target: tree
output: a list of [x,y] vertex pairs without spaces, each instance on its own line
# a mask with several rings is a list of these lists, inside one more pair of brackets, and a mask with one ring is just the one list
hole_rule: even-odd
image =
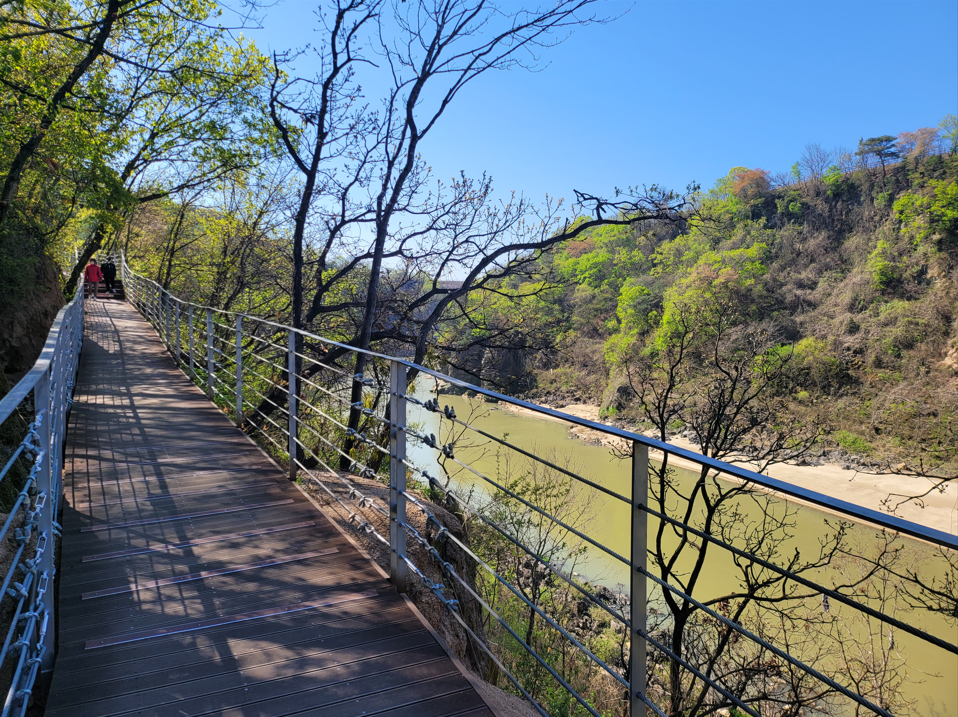
[[958,116],[951,114],[947,114],[942,120],[939,125],[942,139],[949,142],[949,146],[948,151],[953,154],[958,151]]
[[[658,440],[667,441],[674,430],[682,430],[704,455],[721,460],[746,461],[761,472],[773,463],[799,458],[814,446],[820,429],[788,418],[786,402],[779,395],[788,392],[792,351],[782,343],[776,324],[762,319],[773,307],[763,285],[762,245],[745,249],[707,253],[668,291],[656,331],[638,343],[622,362],[640,419]],[[753,669],[757,659],[763,665],[770,657],[735,644],[732,628],[714,623],[693,603],[662,587],[661,600],[667,608],[657,639],[665,642],[675,658],[652,652],[664,672],[669,715],[703,714],[734,706],[681,666],[679,659],[687,660],[704,674],[722,683],[751,704],[790,705],[791,714],[821,703],[828,691],[799,676],[784,680],[765,680],[777,667],[774,660],[762,670]],[[772,498],[746,484],[724,480],[704,466],[690,484],[677,478],[666,454],[660,465],[650,465],[650,500],[658,514],[682,516],[683,522],[727,542],[748,545],[751,552],[800,574],[826,566],[842,545],[843,528],[823,542],[820,552],[813,556],[784,555],[780,549],[794,528],[790,511],[774,510]],[[778,641],[789,640],[789,649],[817,656],[821,648],[812,641],[800,641],[787,627],[786,606],[814,596],[776,573],[746,563],[738,564],[739,590],[725,595],[713,594],[701,578],[706,561],[719,558],[716,547],[680,527],[660,519],[649,548],[650,570],[660,578],[739,624],[753,625]],[[743,524],[736,503],[744,499],[758,502],[765,516],[756,524]],[[776,632],[769,632],[779,620],[786,620]]]
[[762,169],[756,168],[756,169],[741,171],[735,175],[735,185],[733,190],[736,195],[744,201],[749,202],[765,197],[768,193],[771,187],[769,177],[769,173]]
[[[517,541],[529,549],[528,553],[512,542],[490,533],[483,547],[493,555],[498,572],[509,576],[512,582],[532,605],[540,608],[545,594],[556,579],[539,563],[562,564],[564,573],[571,575],[578,567],[588,547],[571,532],[557,523],[556,519],[585,534],[596,518],[595,509],[588,499],[585,486],[565,473],[530,459],[523,462],[512,460],[509,452],[504,456],[496,456],[501,463],[495,473],[500,476],[519,476],[509,479],[504,490],[496,490],[481,511]],[[582,474],[582,467],[574,465],[569,458],[552,451],[545,456],[548,461],[571,473]],[[526,643],[536,649],[534,638],[537,616],[535,609],[528,605],[524,638]],[[523,500],[532,503],[551,517],[528,508]]]
[[[78,85],[93,65],[105,52],[107,43],[118,24],[122,25],[140,6],[133,0],[109,0],[98,14],[84,12],[80,17],[69,17],[68,27],[55,27],[56,23],[70,13],[71,7],[62,5],[47,15],[49,9],[24,2],[25,13],[21,16],[8,15],[4,20],[11,29],[3,38],[6,42],[47,35],[66,38],[73,46],[64,52],[66,62],[50,83],[39,92],[30,87],[8,80],[4,84],[7,89],[12,89],[38,106],[36,122],[26,130],[5,169],[0,194],[0,226],[4,223],[12,208],[25,170],[61,112],[71,109],[69,101]],[[17,53],[22,61],[22,51]]]
[[115,241],[122,220],[137,206],[177,195],[201,195],[230,173],[248,170],[271,153],[270,133],[264,120],[261,94],[266,60],[250,42],[243,40],[231,41],[225,28],[207,25],[218,5],[212,0],[195,0],[186,11],[141,17],[124,39],[133,41],[137,49],[116,62],[111,101],[115,109],[108,117],[103,132],[116,138],[114,146],[102,158],[112,167],[121,199],[103,202],[99,223],[92,228],[65,287],[71,292],[90,257],[109,239]]
[[938,132],[937,128],[924,127],[912,132],[903,132],[898,135],[897,149],[900,155],[920,162],[930,154],[934,152],[939,142]]
[[[688,199],[655,187],[611,202],[580,193],[578,206],[596,219],[562,227],[559,202],[539,208],[520,196],[495,205],[490,178],[457,177],[448,182],[433,181],[421,154],[422,146],[451,103],[473,80],[492,70],[535,66],[534,52],[556,43],[555,33],[594,21],[587,13],[593,0],[563,0],[545,9],[497,9],[484,0],[449,0],[387,5],[380,1],[342,0],[335,4],[320,47],[321,73],[310,80],[289,76],[291,56],[275,56],[270,111],[287,153],[304,180],[294,235],[293,323],[300,310],[298,294],[308,268],[311,297],[302,297],[302,325],[317,330],[335,322],[338,339],[362,351],[376,345],[410,352],[415,361],[423,361],[444,319],[463,313],[472,292],[496,291],[496,283],[534,266],[541,253],[599,224],[629,224],[648,219],[676,220]],[[377,69],[358,49],[365,32],[373,34],[389,82],[378,112],[371,111],[359,88],[362,78]],[[366,354],[357,352],[351,374],[363,374],[367,363]],[[353,408],[347,426],[353,432],[360,426],[361,410]],[[359,405],[363,386],[355,381],[350,404]],[[456,272],[466,275],[453,285],[443,279]],[[354,444],[349,438],[342,452],[348,456]],[[333,352],[326,360],[339,360],[343,352]],[[350,460],[344,456],[340,466],[347,470]]]
[[833,155],[831,151],[826,150],[817,143],[806,144],[798,163],[803,170],[803,175],[814,180],[820,180],[833,159]]
[[896,137],[889,135],[883,135],[881,136],[860,140],[858,149],[855,154],[867,162],[868,156],[874,156],[880,163],[882,170],[883,182],[886,177],[885,167],[887,162],[900,156],[896,147]]

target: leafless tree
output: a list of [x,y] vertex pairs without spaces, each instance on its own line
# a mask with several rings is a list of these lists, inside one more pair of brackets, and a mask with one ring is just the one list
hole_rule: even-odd
[[[536,67],[541,52],[562,39],[572,28],[597,21],[590,10],[594,0],[563,0],[543,8],[501,8],[482,0],[440,0],[388,4],[382,1],[339,1],[324,28],[320,74],[308,81],[287,77],[290,57],[276,56],[270,113],[288,154],[304,179],[294,238],[293,323],[319,330],[334,322],[339,340],[359,349],[393,345],[424,361],[443,316],[463,314],[470,293],[495,290],[495,282],[531,266],[541,252],[603,223],[625,224],[650,219],[677,221],[688,197],[652,188],[608,202],[584,193],[579,195],[578,210],[594,214],[596,218],[571,226],[562,224],[563,205],[553,202],[539,208],[521,196],[495,203],[490,178],[459,177],[447,182],[435,181],[421,155],[422,147],[453,101],[475,79],[492,70]],[[366,72],[383,71],[391,86],[379,104],[368,104],[358,86]],[[365,372],[367,355],[357,352],[351,373]],[[350,430],[358,428],[361,413],[355,408],[347,419]],[[358,403],[363,389],[357,381],[350,402]],[[458,274],[466,277],[454,285],[444,279]],[[353,445],[348,438],[343,451],[348,455]]]
[[925,127],[911,132],[903,132],[899,134],[897,144],[900,155],[919,162],[929,155],[938,151],[940,141],[938,128]]
[[856,169],[856,161],[854,152],[844,146],[837,146],[832,150],[832,154],[838,167],[839,167],[843,174],[849,174]]
[[[663,442],[679,424],[704,455],[723,460],[748,461],[761,472],[774,463],[800,457],[814,445],[819,429],[786,418],[786,405],[776,396],[788,380],[791,352],[779,349],[774,325],[744,322],[744,310],[752,301],[743,288],[710,280],[703,294],[672,311],[667,340],[638,352],[626,366],[639,414]],[[662,587],[660,596],[667,609],[660,638],[674,656],[657,657],[665,675],[661,691],[667,696],[670,715],[710,713],[734,705],[684,668],[678,660],[689,659],[701,672],[751,703],[788,704],[795,710],[820,704],[830,690],[799,675],[768,681],[770,673],[782,677],[788,671],[756,647],[752,656],[734,643],[740,637],[727,624],[715,627],[697,605]],[[677,479],[667,454],[661,464],[651,466],[650,501],[660,515],[681,517],[682,522],[725,542],[747,547],[749,552],[799,575],[828,565],[843,544],[845,527],[840,526],[822,542],[821,549],[814,556],[782,554],[782,546],[794,532],[793,509],[776,510],[772,499],[746,483],[725,479],[704,466],[691,483]],[[660,578],[713,609],[720,609],[733,622],[768,626],[788,616],[784,606],[812,596],[781,575],[744,560],[736,561],[739,589],[716,596],[703,581],[703,567],[721,549],[674,523],[655,517],[658,523],[649,551],[650,568]],[[756,523],[744,521],[739,502],[743,499],[761,507],[762,518]],[[776,631],[777,640],[789,631]],[[815,650],[810,643],[801,649]]]
[[804,170],[803,172],[808,179],[818,181],[822,179],[828,167],[832,164],[833,158],[832,152],[826,150],[818,143],[806,144],[799,160],[799,166]]

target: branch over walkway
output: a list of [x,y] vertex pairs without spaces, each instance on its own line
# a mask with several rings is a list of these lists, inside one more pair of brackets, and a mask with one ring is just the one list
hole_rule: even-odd
[[90,301],[78,388],[66,456],[58,657],[46,714],[50,717],[120,715],[287,715],[431,717],[492,714],[428,627],[376,568],[174,365],[150,327],[127,303]]

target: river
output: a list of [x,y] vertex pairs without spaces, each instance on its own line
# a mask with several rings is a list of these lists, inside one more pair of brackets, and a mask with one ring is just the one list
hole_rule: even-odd
[[[541,456],[566,457],[583,477],[628,497],[631,491],[631,462],[614,456],[608,448],[591,445],[570,437],[566,424],[498,409],[494,405],[456,396],[440,395],[440,405],[450,404],[459,418],[499,438],[508,433],[509,443]],[[897,630],[894,649],[906,660],[907,682],[903,693],[916,702],[914,714],[958,717],[958,657]],[[624,556],[630,555],[630,506],[589,487],[576,500],[587,501],[593,517],[582,531],[594,540]],[[796,506],[794,536],[784,545],[780,555],[788,555],[796,548],[806,557],[818,554],[820,542],[830,531],[827,521],[835,522],[835,518],[807,506]],[[736,590],[739,582],[731,554],[712,545],[695,597],[701,600]],[[502,451],[492,442],[470,433],[457,444],[455,457],[501,484],[507,478],[496,473],[503,468]],[[583,561],[576,565],[576,572],[587,579],[613,588],[627,581],[628,569],[616,559],[590,546]],[[958,627],[933,613],[910,609],[900,602],[897,617],[950,642],[958,642]],[[919,565],[924,579],[944,573],[944,562],[930,546],[911,540],[904,540],[900,565]],[[441,443],[449,443],[451,423],[410,403],[407,420],[423,434],[433,433]],[[483,503],[495,488],[466,470],[449,471],[460,496],[473,492],[473,500]],[[443,478],[444,474],[437,461],[437,452],[415,440],[409,440],[409,457],[415,464]],[[849,532],[850,542],[866,546],[877,544],[877,530],[860,524]],[[738,506],[746,523],[762,518],[762,509],[752,499],[741,499]],[[830,568],[805,576],[826,585],[838,575]],[[858,619],[848,622],[851,632],[865,638],[869,632]],[[677,479],[691,482],[698,476],[678,468]],[[511,464],[512,475],[523,468],[524,459],[517,456]],[[833,603],[829,608],[850,616],[856,611]],[[650,519],[650,542],[657,525]],[[780,500],[773,510],[785,510],[786,504]],[[656,590],[649,586],[654,608]]]

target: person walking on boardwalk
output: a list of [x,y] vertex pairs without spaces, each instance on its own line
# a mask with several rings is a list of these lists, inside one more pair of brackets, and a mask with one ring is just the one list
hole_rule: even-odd
[[95,259],[91,258],[89,263],[85,270],[85,275],[86,283],[88,286],[92,284],[92,298],[96,300],[98,291],[99,283],[103,278],[103,274]]
[[108,256],[106,262],[101,267],[106,292],[110,294],[115,294],[115,281],[117,270],[112,258]]

